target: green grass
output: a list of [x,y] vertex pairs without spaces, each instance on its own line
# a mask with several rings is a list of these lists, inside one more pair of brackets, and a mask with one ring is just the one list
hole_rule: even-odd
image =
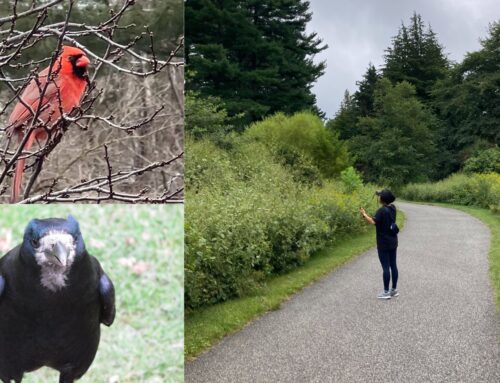
[[[55,205],[15,206],[1,205],[0,210],[0,249],[2,254],[21,241],[23,230],[31,218],[66,217],[69,213],[74,215],[79,222],[88,251],[99,259],[104,269],[114,282],[116,293],[117,316],[115,322],[110,328],[101,325],[102,337],[95,361],[87,373],[79,382],[86,383],[118,383],[141,382],[158,383],[183,382],[183,206],[148,205],[129,206],[121,205]],[[24,383],[58,382],[57,372],[44,368],[35,372],[26,374]]]
[[491,234],[490,249],[489,251],[490,275],[494,289],[495,299],[498,313],[500,314],[500,214],[484,208],[466,206],[442,203],[416,202],[419,203],[440,206],[460,210],[477,218],[489,227]]
[[[374,230],[372,226],[365,232],[340,239],[335,245],[316,254],[304,265],[286,274],[273,277],[267,280],[265,284],[250,295],[211,306],[191,311],[186,314],[185,323],[185,353],[186,359],[192,359],[227,335],[243,328],[248,322],[270,310],[276,309],[293,294],[332,271],[354,257],[375,246]],[[398,219],[398,225],[403,228],[404,216],[399,210]]]

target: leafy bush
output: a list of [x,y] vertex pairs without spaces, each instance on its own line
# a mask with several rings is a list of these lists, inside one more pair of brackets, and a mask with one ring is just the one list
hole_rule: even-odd
[[347,149],[347,145],[339,139],[338,134],[326,128],[322,120],[317,116],[308,112],[304,112],[289,116],[279,113],[262,121],[253,124],[245,131],[244,138],[251,140],[255,140],[266,144],[278,157],[287,166],[289,158],[286,154],[294,153],[299,154],[309,159],[319,170],[324,177],[330,178],[336,176],[351,163]]
[[500,209],[500,173],[471,174],[457,173],[444,180],[434,183],[409,184],[402,189],[402,194],[403,198],[419,201],[425,201],[446,202],[463,205],[477,206],[490,209],[496,211]]
[[500,147],[495,147],[489,149],[483,150],[478,153],[474,156],[466,160],[464,166],[464,171],[467,173],[486,173],[495,172],[500,173]]
[[186,183],[189,187],[190,192],[196,192],[201,188],[211,188],[218,185],[222,185],[229,181],[231,164],[231,160],[228,152],[220,149],[214,142],[207,139],[197,141],[193,139],[191,135],[186,135],[186,162],[190,165],[185,168],[185,175]]
[[360,174],[351,166],[341,172],[340,179],[343,183],[345,192],[350,193],[360,189],[363,185],[363,183]]
[[350,193],[345,192],[346,183],[332,180],[324,181],[322,187],[297,182],[295,173],[281,163],[267,143],[257,140],[248,140],[246,136],[234,137],[230,150],[225,150],[206,140],[188,140],[186,178],[188,189],[185,226],[185,303],[187,308],[194,308],[219,302],[247,293],[270,274],[283,272],[304,263],[313,253],[331,243],[340,235],[357,231],[366,230],[366,226],[359,216],[358,206],[374,206],[372,201],[373,188],[359,185]]
[[186,93],[185,100],[185,131],[189,133],[193,138],[198,138],[209,136],[221,136],[232,130],[231,120],[220,98],[210,96],[202,97],[197,93],[191,91]]

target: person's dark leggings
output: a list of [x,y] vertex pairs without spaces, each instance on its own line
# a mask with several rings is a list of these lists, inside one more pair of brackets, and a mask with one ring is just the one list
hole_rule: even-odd
[[377,249],[379,257],[383,270],[383,276],[384,290],[387,291],[389,290],[389,285],[392,273],[392,288],[396,289],[397,285],[398,277],[398,271],[396,263],[397,248],[389,250],[385,250]]

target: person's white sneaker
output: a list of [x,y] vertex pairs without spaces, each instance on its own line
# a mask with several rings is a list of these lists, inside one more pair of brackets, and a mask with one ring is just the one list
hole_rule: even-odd
[[390,293],[391,297],[395,297],[399,296],[399,291],[397,289],[391,288]]
[[390,291],[385,291],[381,293],[376,297],[379,299],[389,299],[391,298],[391,294]]

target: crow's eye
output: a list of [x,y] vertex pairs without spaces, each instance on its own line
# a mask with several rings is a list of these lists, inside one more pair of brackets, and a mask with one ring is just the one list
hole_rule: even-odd
[[34,247],[38,247],[39,243],[39,240],[35,238],[32,238],[31,241],[32,246]]

